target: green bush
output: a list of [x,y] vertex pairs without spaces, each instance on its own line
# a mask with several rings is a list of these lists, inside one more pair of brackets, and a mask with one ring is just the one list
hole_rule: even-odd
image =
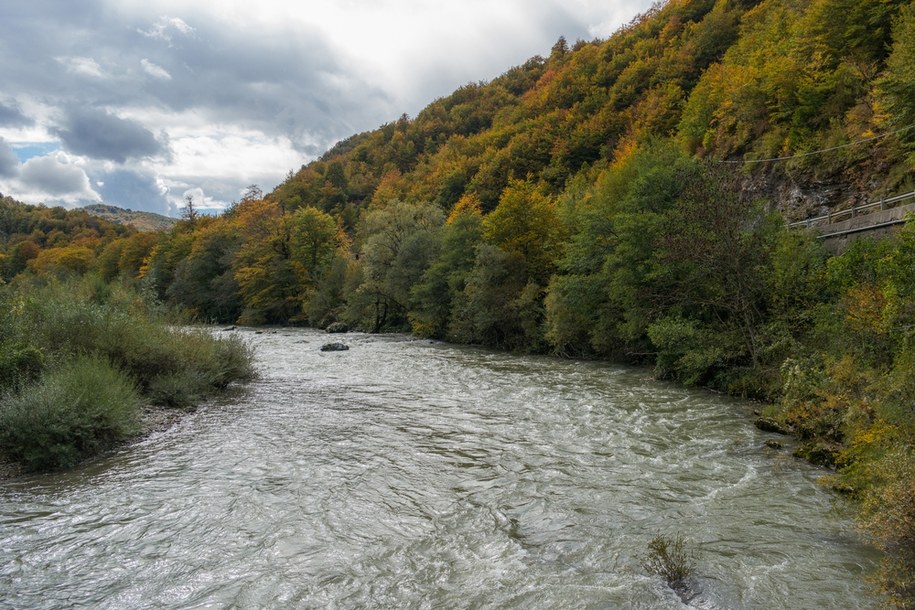
[[146,393],[153,404],[184,408],[190,407],[215,391],[223,389],[234,381],[247,381],[255,376],[250,348],[238,337],[215,337],[202,329],[187,330],[172,330],[159,346],[163,354],[163,361],[173,366],[159,368],[159,372],[145,380]]
[[0,344],[0,390],[8,388],[17,389],[21,384],[36,379],[44,366],[44,356],[40,350],[29,344],[18,342],[10,344]]
[[674,316],[650,324],[647,331],[652,344],[657,348],[656,371],[659,377],[675,379],[686,385],[696,385],[707,381],[713,369],[723,361],[725,356],[719,344],[721,338],[701,326],[697,321]]
[[94,354],[110,362],[133,379],[142,393],[151,397],[153,403],[173,406],[188,406],[216,390],[224,388],[233,381],[250,380],[254,375],[250,350],[240,339],[233,337],[216,337],[203,330],[188,331],[168,326],[139,293],[117,286],[101,285],[90,277],[80,281],[24,286],[15,299],[17,313],[14,322],[20,337],[25,337],[48,353],[67,358],[82,354]]
[[176,408],[190,408],[209,392],[210,386],[205,376],[196,370],[186,370],[159,376],[151,381],[147,395],[152,404]]
[[0,401],[0,450],[10,458],[20,462],[29,470],[44,470],[67,467],[137,432],[140,399],[133,382],[105,359],[95,356],[80,356],[25,387],[20,394],[9,394]]
[[215,391],[223,389],[232,382],[251,380],[255,375],[250,348],[238,337],[215,337],[202,330],[173,331],[164,349],[174,354],[178,368],[158,375],[149,380],[147,394],[153,404],[173,407],[188,408]]
[[251,349],[241,338],[233,336],[215,337],[206,331],[196,329],[187,331],[173,331],[172,338],[176,350],[180,357],[181,371],[193,370],[197,371],[210,389],[223,389],[234,381],[246,381],[254,378],[253,355]]

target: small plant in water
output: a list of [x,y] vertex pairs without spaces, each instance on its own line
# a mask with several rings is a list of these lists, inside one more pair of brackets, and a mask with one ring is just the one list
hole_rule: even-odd
[[648,545],[648,551],[641,564],[649,573],[663,577],[668,585],[675,589],[683,586],[685,580],[692,572],[695,566],[695,555],[687,550],[685,540],[678,534],[673,538],[657,534]]

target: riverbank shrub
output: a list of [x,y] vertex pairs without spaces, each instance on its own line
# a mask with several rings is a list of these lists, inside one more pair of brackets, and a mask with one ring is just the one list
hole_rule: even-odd
[[[105,358],[132,378],[143,393],[151,396],[156,404],[174,404],[170,399],[158,400],[164,386],[171,387],[171,394],[179,393],[200,398],[225,387],[233,381],[244,381],[253,378],[252,355],[244,342],[235,336],[217,337],[205,330],[170,326],[156,308],[145,301],[143,295],[122,286],[97,286],[92,278],[78,281],[33,283],[17,291],[14,301],[17,332],[47,353],[66,359],[81,354],[93,354]],[[176,387],[179,382],[184,382],[185,388]]]
[[67,467],[137,432],[136,419],[140,402],[186,409],[236,381],[247,381],[255,376],[251,349],[238,336],[215,336],[205,329],[170,326],[158,305],[136,289],[88,277],[72,280],[20,278],[14,286],[3,287],[0,299],[7,306],[2,336],[4,349],[0,358],[0,392],[4,392],[0,420],[0,451],[33,471]]
[[873,538],[887,555],[878,578],[880,586],[893,606],[909,610],[915,608],[915,455],[905,448],[888,451],[875,468],[884,482],[879,486],[872,486],[864,498],[862,511],[865,517],[861,522],[865,531]]
[[44,357],[41,351],[32,345],[21,342],[5,342],[0,344],[0,392],[7,388],[18,389],[22,384],[36,379],[42,370],[44,363]]
[[173,407],[186,408],[218,390],[222,390],[234,381],[247,381],[255,376],[250,348],[238,337],[214,337],[208,332],[197,329],[172,330],[168,340],[172,345],[167,348],[177,355],[176,368],[151,378],[148,383],[148,396],[153,404]]
[[8,394],[0,400],[0,446],[8,457],[17,461],[30,470],[46,470],[67,467],[137,432],[140,396],[132,380],[100,356],[78,356],[25,387],[17,394]]
[[836,474],[825,478],[836,488],[860,500],[860,526],[888,555],[878,578],[892,606],[915,609],[915,588],[911,576],[915,571],[915,481],[915,411],[912,400],[915,390],[915,240],[915,222],[909,220],[893,240],[859,240],[843,253],[828,259],[823,277],[828,297],[814,307],[803,308],[814,325],[781,368],[783,388],[774,413],[802,441],[797,454],[812,461],[837,467]]

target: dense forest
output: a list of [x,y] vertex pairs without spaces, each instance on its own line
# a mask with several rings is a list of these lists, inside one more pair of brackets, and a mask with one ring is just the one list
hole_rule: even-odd
[[548,57],[535,57],[488,83],[470,83],[418,113],[343,141],[265,195],[255,186],[218,218],[198,215],[190,200],[182,221],[169,233],[139,233],[77,213],[0,201],[0,272],[7,283],[22,274],[96,273],[107,281],[122,279],[192,312],[200,321],[248,324],[342,324],[367,331],[409,331],[417,335],[504,349],[648,364],[662,377],[767,401],[766,425],[789,431],[801,439],[797,454],[836,469],[831,484],[860,499],[863,526],[893,558],[884,575],[885,591],[901,607],[915,607],[915,333],[915,220],[890,241],[858,241],[842,256],[830,256],[812,233],[785,227],[792,220],[915,187],[915,3],[903,0],[671,0],[657,5],[603,41],[557,41]]

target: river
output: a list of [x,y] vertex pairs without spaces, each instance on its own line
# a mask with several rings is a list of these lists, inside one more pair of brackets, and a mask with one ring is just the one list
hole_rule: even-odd
[[[9,608],[584,608],[874,608],[878,602],[864,581],[880,557],[857,537],[841,500],[816,482],[826,472],[763,445],[770,436],[752,427],[748,402],[652,380],[646,370],[541,357],[523,357],[396,336],[344,335],[349,352],[320,352],[329,335],[295,329],[258,333],[240,329],[257,353],[261,378],[219,402],[203,406],[168,429],[73,471],[0,482],[0,607]],[[680,533],[695,554],[694,599],[689,604],[639,565],[653,536]]]

